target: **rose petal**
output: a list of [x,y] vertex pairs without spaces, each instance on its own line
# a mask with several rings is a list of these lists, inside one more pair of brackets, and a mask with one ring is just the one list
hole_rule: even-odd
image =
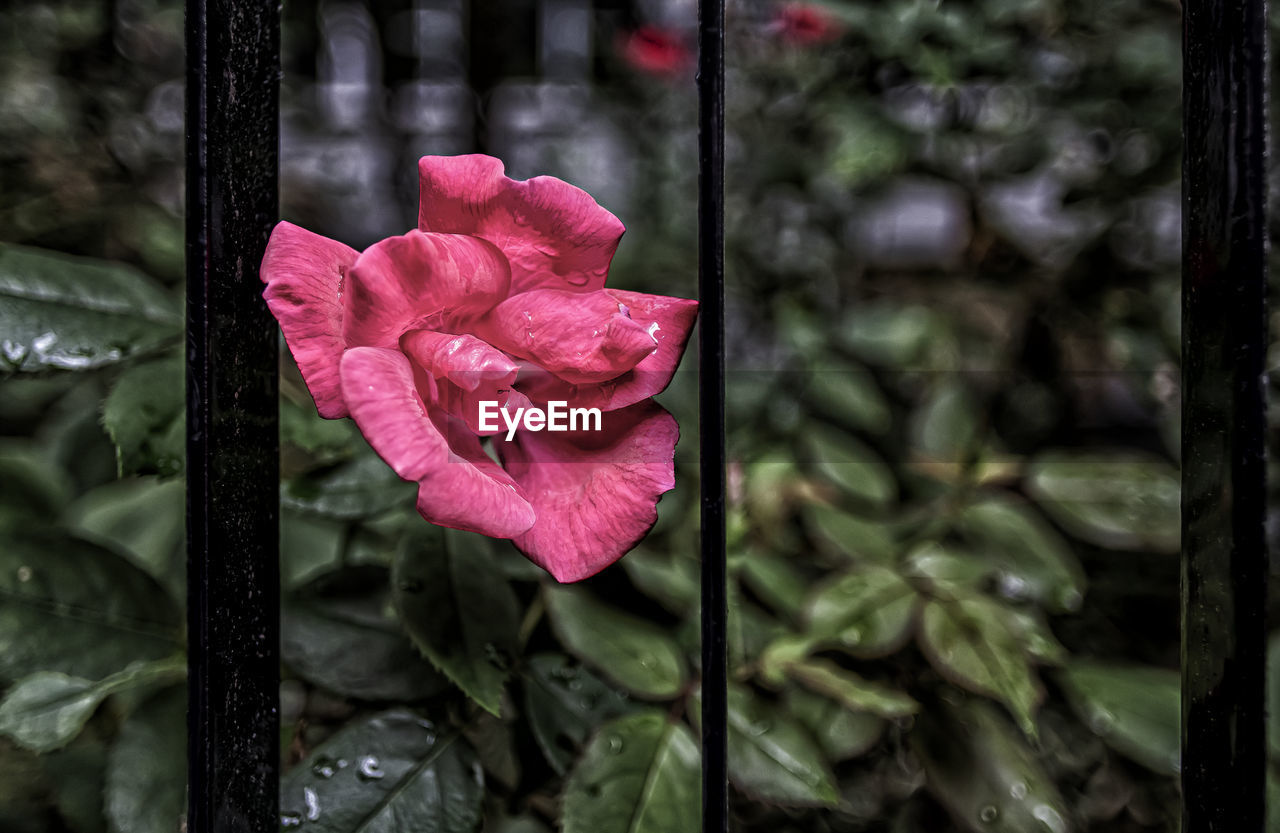
[[515,481],[485,454],[476,437],[437,409],[429,408],[421,399],[410,360],[400,351],[358,346],[344,353],[341,363],[342,391],[355,422],[376,452],[405,480],[419,482],[418,510],[424,518],[438,525],[481,533],[489,536],[509,538],[526,531],[535,521],[534,510]]
[[483,436],[506,431],[504,418],[497,416],[492,424],[497,428],[482,430],[479,421],[481,401],[497,402],[500,408],[512,410],[529,406],[529,399],[512,387],[520,367],[505,354],[471,335],[458,335],[419,330],[412,331],[401,338],[401,347],[412,360],[437,380],[439,403],[448,413],[463,420],[471,432]]
[[339,419],[348,415],[341,393],[339,362],[346,345],[342,333],[343,308],[340,301],[345,273],[357,260],[359,253],[344,244],[313,233],[287,222],[279,222],[272,231],[260,269],[260,277],[267,285],[263,294],[269,309],[280,325],[289,348],[315,401],[320,416]]
[[651,400],[603,415],[602,430],[554,433],[520,430],[513,442],[495,441],[505,467],[528,496],[538,519],[528,531],[514,539],[517,547],[559,581],[572,582],[587,578],[610,565],[640,541],[657,520],[656,503],[662,494],[674,487],[674,448],[680,432],[674,418]]
[[416,230],[400,236],[388,238],[368,248],[350,268],[343,301],[345,312],[343,332],[350,346],[395,347],[401,334],[413,329],[447,329],[458,320],[484,313],[509,294],[510,274],[506,260],[494,245],[478,238],[446,234],[427,234]]
[[419,228],[424,231],[479,235],[497,245],[511,263],[513,292],[520,292],[542,287],[588,291],[603,288],[611,260],[624,229],[620,221],[583,190],[553,177],[539,176],[522,182],[505,177],[502,161],[481,154],[451,157],[429,156],[419,160],[420,194]]
[[647,355],[631,370],[616,378],[597,383],[573,384],[548,373],[527,372],[521,375],[516,385],[535,402],[561,400],[570,402],[576,407],[595,407],[608,411],[626,407],[660,393],[669,384],[683,354],[697,316],[698,303],[692,300],[609,289],[603,291],[628,308],[631,319],[657,341],[657,349]]
[[631,318],[625,305],[605,290],[587,293],[542,289],[519,294],[504,301],[476,325],[476,330],[483,338],[502,350],[530,361],[571,383],[597,382],[615,378],[628,371],[657,348],[658,342],[646,328]]

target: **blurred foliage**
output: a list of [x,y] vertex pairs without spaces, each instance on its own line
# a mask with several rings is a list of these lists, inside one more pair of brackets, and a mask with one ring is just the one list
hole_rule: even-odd
[[[804,40],[772,0],[730,3],[728,189],[731,684],[730,765],[737,830],[789,833],[1177,830],[1178,748],[1179,8],[1168,0],[825,0],[809,7],[836,36]],[[182,398],[180,351],[182,63],[181,5],[164,0],[69,1],[0,10],[0,557],[0,827],[20,833],[173,833],[184,801]],[[683,424],[676,491],[663,500],[654,533],[618,565],[575,587],[557,587],[506,543],[429,527],[412,511],[412,489],[388,472],[349,423],[320,421],[286,352],[282,364],[282,828],[505,833],[687,833],[697,816],[699,687],[695,373],[682,371],[662,399]],[[543,144],[542,168],[576,182],[625,182],[608,204],[629,226],[610,283],[628,288],[691,296],[696,269],[694,88],[678,67],[650,77],[611,51],[628,25],[668,26],[670,44],[692,36],[680,3],[602,4],[592,118],[608,121],[616,168],[591,159],[572,123]],[[306,109],[315,7],[287,3],[286,108]],[[289,217],[326,216],[324,187],[285,192]],[[1272,701],[1280,694],[1280,641],[1271,643]],[[379,142],[398,141],[389,116],[370,127]]]

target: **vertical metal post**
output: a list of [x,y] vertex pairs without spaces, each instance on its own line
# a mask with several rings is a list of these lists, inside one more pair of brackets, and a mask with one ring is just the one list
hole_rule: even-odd
[[186,7],[187,81],[186,199],[187,203],[187,446],[189,693],[189,801],[187,829],[191,833],[264,833],[278,829],[278,711],[279,645],[277,331],[261,297],[258,267],[277,214],[279,39],[279,0],[189,0]]
[[1264,712],[1267,558],[1265,539],[1265,390],[1267,243],[1267,20],[1265,0],[1185,0],[1184,43],[1182,542],[1182,765],[1184,833],[1234,832],[1261,833],[1265,823],[1266,736]]
[[726,833],[728,826],[727,766],[726,508],[725,394],[723,176],[724,150],[724,0],[700,0],[698,77],[699,103],[699,274],[701,559],[702,747],[703,752],[702,833]]

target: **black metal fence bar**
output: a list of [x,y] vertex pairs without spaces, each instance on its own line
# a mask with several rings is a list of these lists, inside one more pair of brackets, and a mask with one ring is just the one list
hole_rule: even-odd
[[190,0],[187,4],[187,368],[189,715],[189,833],[265,833],[278,827],[278,714],[279,644],[277,332],[262,300],[257,269],[277,214],[279,38],[279,0]]
[[1184,11],[1182,583],[1183,833],[1264,830],[1266,741],[1264,709],[1267,558],[1265,540],[1265,391],[1267,239],[1266,183],[1267,23],[1265,0],[1185,0]]
[[724,0],[699,0],[699,224],[700,376],[701,594],[703,833],[725,833],[728,829],[727,771],[726,488],[725,391],[723,177],[724,105]]

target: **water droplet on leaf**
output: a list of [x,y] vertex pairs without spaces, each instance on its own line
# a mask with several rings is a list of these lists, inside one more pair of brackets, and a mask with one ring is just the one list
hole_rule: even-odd
[[991,823],[998,817],[999,813],[998,809],[993,805],[987,805],[980,809],[979,816],[980,820],[984,823]]
[[368,755],[361,758],[357,771],[357,777],[362,781],[381,780],[386,774],[380,769],[380,763],[375,756]]

